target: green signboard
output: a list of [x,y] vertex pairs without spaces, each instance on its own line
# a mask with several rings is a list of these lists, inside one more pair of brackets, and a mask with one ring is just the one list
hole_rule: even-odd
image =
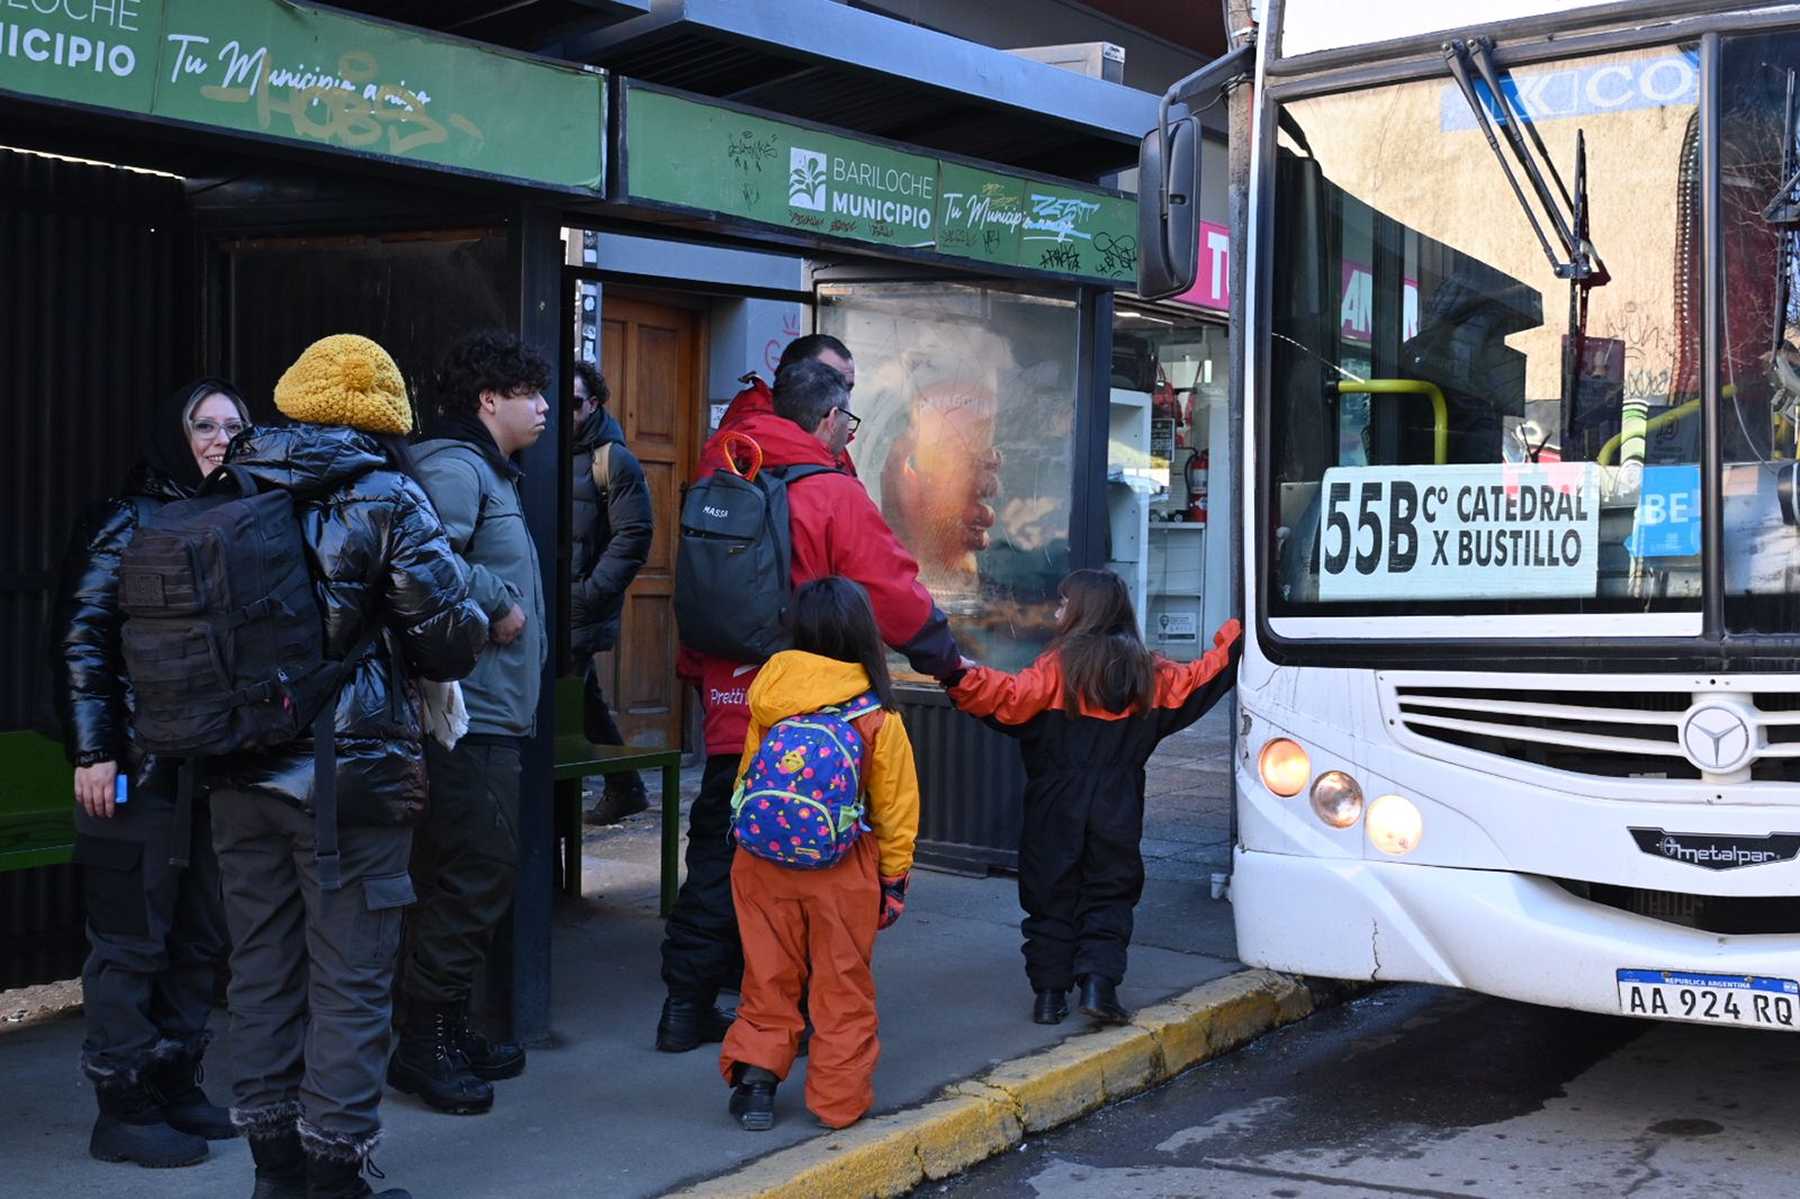
[[1136,280],[1136,202],[1076,183],[1045,181],[816,130],[629,83],[625,104],[628,197],[723,214],[808,234],[919,250],[1001,266],[1123,283]]
[[0,0],[0,89],[443,167],[598,193],[603,182],[604,78],[595,72],[511,56],[458,41],[284,0]]

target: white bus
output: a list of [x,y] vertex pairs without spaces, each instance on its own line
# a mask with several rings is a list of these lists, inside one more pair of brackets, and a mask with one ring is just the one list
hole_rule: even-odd
[[[1253,964],[1318,976],[1428,982],[1573,1009],[1791,1031],[1800,1029],[1800,290],[1794,275],[1800,223],[1800,6],[1671,2],[1577,5],[1519,0],[1353,5],[1337,0],[1270,0],[1261,9],[1233,150],[1249,159],[1233,246],[1244,271],[1233,299],[1241,365],[1242,580],[1247,641],[1240,678],[1234,902],[1240,957]],[[1146,138],[1140,192],[1141,291],[1164,296],[1190,284],[1198,168],[1190,119]],[[1448,15],[1484,25],[1434,30]]]

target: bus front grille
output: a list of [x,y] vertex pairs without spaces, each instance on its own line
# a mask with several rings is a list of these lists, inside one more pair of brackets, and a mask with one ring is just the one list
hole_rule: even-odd
[[1800,897],[1783,896],[1724,897],[1652,890],[1561,879],[1551,880],[1578,897],[1600,905],[1662,922],[1719,935],[1800,934]]
[[1686,691],[1558,691],[1440,686],[1400,686],[1393,693],[1403,726],[1418,736],[1509,759],[1568,772],[1612,777],[1700,779],[1700,772],[1685,758],[1679,740],[1679,722],[1694,700]]

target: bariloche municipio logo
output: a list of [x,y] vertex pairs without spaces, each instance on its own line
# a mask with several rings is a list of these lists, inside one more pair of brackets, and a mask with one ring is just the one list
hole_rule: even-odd
[[825,154],[794,146],[790,151],[789,206],[823,212],[826,208],[827,159]]
[[1774,833],[1764,836],[1724,835],[1698,833],[1669,832],[1659,828],[1631,827],[1629,831],[1643,853],[1715,871],[1792,861],[1800,854],[1800,833]]

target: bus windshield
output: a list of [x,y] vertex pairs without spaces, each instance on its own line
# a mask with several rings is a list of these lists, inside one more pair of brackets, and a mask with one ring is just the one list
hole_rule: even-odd
[[[1288,103],[1275,154],[1271,336],[1262,465],[1269,613],[1303,615],[1698,611],[1702,598],[1701,385],[1700,62],[1694,46],[1671,47],[1526,67],[1503,76],[1504,105],[1477,83],[1490,127],[1503,136],[1507,119],[1525,120],[1585,210],[1592,244],[1605,262],[1597,286],[1582,286],[1552,264],[1513,192],[1464,93],[1450,77]],[[1794,430],[1761,374],[1743,370],[1734,391],[1745,414],[1726,439],[1727,462],[1793,458]],[[1585,190],[1577,188],[1577,137],[1585,146]],[[1761,477],[1755,469],[1736,485],[1756,491]]]

